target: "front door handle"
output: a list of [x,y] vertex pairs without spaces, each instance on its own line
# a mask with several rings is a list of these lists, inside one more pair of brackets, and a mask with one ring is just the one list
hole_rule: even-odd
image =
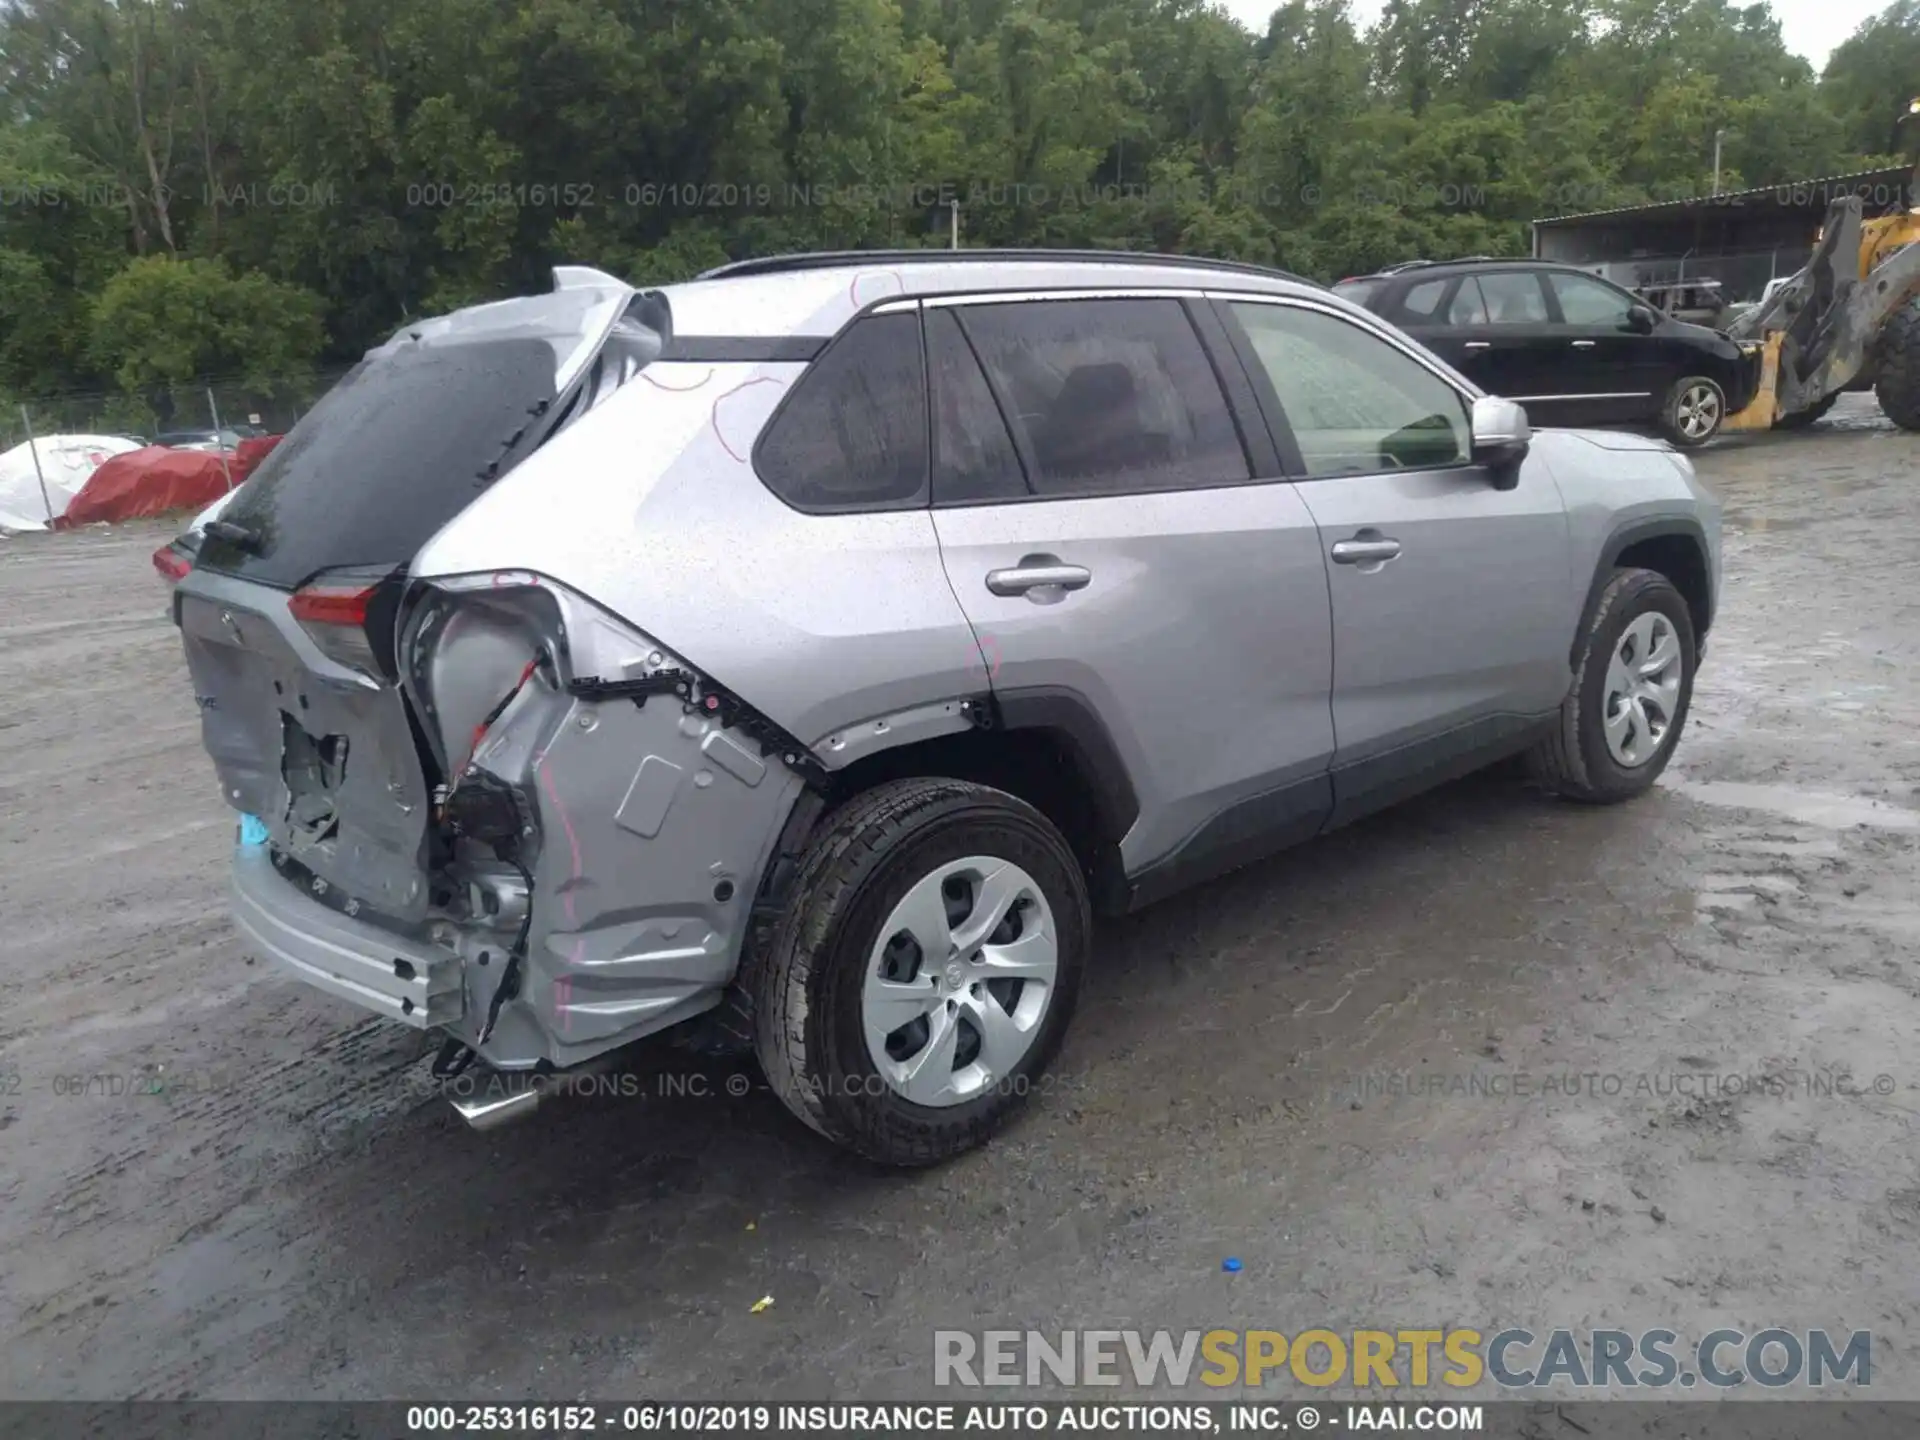
[[1572,348],[1581,349],[1591,349],[1595,347],[1596,342],[1589,339],[1583,340],[1575,340],[1571,342]]
[[1402,547],[1399,541],[1376,535],[1366,538],[1356,538],[1335,543],[1330,551],[1334,563],[1348,565],[1380,565],[1399,556]]
[[1045,586],[1064,591],[1085,588],[1091,581],[1091,571],[1084,567],[1061,563],[1048,557],[1030,557],[1016,567],[991,570],[986,577],[986,587],[993,595],[1005,597],[1022,596]]
[[1491,348],[1491,342],[1481,341],[1465,341],[1463,348],[1467,350],[1483,350]]

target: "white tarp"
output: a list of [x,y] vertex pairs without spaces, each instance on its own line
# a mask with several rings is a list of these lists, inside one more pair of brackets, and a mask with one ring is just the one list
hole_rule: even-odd
[[[118,436],[56,434],[18,445],[0,455],[0,530],[41,530],[65,513],[69,503],[101,464],[112,456],[140,448],[139,442]],[[45,500],[40,481],[44,476]]]

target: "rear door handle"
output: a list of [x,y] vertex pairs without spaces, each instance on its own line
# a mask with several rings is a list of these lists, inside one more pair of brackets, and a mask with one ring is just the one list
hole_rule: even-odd
[[1059,563],[1030,564],[1023,562],[1020,566],[989,571],[986,577],[986,586],[993,595],[1006,597],[1021,596],[1041,587],[1055,587],[1061,590],[1076,590],[1086,587],[1091,581],[1091,572],[1086,567]]
[[1352,539],[1335,543],[1330,551],[1334,563],[1350,565],[1382,564],[1399,556],[1402,546],[1396,539],[1382,538]]
[[1595,348],[1596,342],[1592,340],[1575,340],[1571,342],[1572,348],[1581,349],[1590,349]]
[[1467,350],[1483,350],[1491,348],[1491,342],[1481,341],[1468,341],[1464,343],[1463,348]]

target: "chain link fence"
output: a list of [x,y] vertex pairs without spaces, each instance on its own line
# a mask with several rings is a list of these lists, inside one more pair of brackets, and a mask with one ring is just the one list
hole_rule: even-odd
[[218,438],[230,447],[239,436],[284,434],[345,372],[344,367],[261,379],[211,378],[134,393],[119,390],[58,393],[0,399],[0,455],[28,440],[73,435],[119,437],[144,443],[208,444]]

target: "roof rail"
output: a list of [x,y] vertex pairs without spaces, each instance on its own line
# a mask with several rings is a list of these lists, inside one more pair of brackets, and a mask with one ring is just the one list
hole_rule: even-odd
[[1318,283],[1286,270],[1211,257],[1171,255],[1120,250],[1021,248],[972,248],[811,252],[779,255],[729,263],[701,273],[696,278],[702,280],[773,274],[856,265],[1051,262],[1170,265],[1275,278],[1320,288]]
[[1467,255],[1440,259],[1419,259],[1398,263],[1375,273],[1386,276],[1426,267],[1473,263],[1495,263],[1525,260],[1531,257],[1507,257],[1488,255]]

